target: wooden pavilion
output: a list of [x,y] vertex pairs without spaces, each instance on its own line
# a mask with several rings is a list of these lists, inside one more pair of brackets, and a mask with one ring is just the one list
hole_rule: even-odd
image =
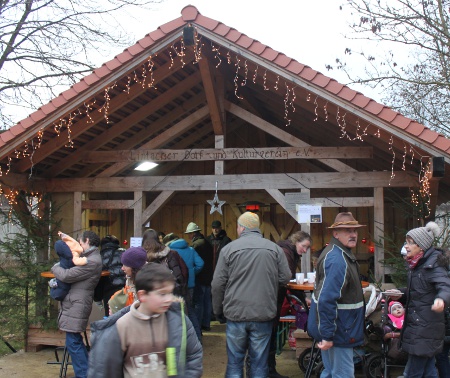
[[[235,220],[248,204],[258,201],[264,236],[278,241],[301,227],[312,233],[314,250],[321,248],[329,238],[328,228],[338,211],[352,211],[359,222],[368,225],[359,235],[358,258],[365,263],[374,252],[376,277],[384,279],[383,266],[377,262],[384,257],[383,241],[386,233],[401,241],[404,236],[401,231],[416,225],[417,219],[406,218],[397,204],[407,198],[424,198],[431,219],[437,205],[450,199],[450,176],[443,173],[450,163],[450,140],[422,125],[222,23],[201,15],[194,6],[186,6],[178,18],[159,27],[10,129],[0,134],[0,186],[12,203],[17,190],[52,194],[52,201],[63,206],[62,229],[75,236],[85,229],[92,229],[102,236],[112,232],[122,240],[141,235],[145,227],[181,235],[192,220],[208,235],[212,220],[219,219],[231,238],[236,238]],[[297,224],[296,202],[322,206],[322,223]],[[147,172],[135,171],[138,163],[149,160],[159,165]],[[226,201],[216,212],[210,213],[217,201]]]

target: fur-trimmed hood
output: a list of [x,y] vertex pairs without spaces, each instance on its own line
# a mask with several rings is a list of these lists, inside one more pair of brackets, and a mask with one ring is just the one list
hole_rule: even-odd
[[147,261],[149,262],[153,262],[157,260],[161,260],[165,258],[169,254],[170,250],[170,248],[166,246],[163,250],[156,252],[152,252],[148,251],[147,254]]

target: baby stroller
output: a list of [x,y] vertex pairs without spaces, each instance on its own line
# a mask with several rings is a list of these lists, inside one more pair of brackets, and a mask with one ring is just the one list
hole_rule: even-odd
[[[319,378],[324,368],[321,356],[320,349],[317,348],[314,340],[311,347],[304,350],[299,356],[298,361],[299,367],[305,374],[305,378],[309,378],[313,376]],[[373,326],[373,321],[369,318],[377,308],[381,300],[381,294],[378,293],[374,285],[369,285],[368,287],[363,289],[364,293],[370,293],[370,298],[367,300],[365,316],[366,334],[375,334],[375,337],[379,330]],[[373,355],[373,350],[365,347],[358,347],[353,349],[353,361],[356,366],[364,368],[366,363]],[[376,376],[366,375],[369,378],[376,378]]]
[[[399,351],[397,343],[399,339],[393,339],[387,340],[383,337],[381,337],[381,353],[375,353],[366,360],[364,367],[364,372],[366,377],[385,378],[389,377],[390,368],[404,368],[407,361],[408,356],[405,352]],[[383,329],[387,322],[388,316],[388,305],[391,293],[383,292],[381,302],[381,310],[382,314],[381,319],[381,329]]]

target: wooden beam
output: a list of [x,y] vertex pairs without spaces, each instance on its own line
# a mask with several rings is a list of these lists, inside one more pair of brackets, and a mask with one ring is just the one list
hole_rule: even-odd
[[[185,118],[181,121],[174,125],[143,145],[138,149],[149,149],[160,146],[182,134],[186,130],[190,128],[197,123],[202,121],[204,119],[209,115],[209,111],[208,106],[205,106]],[[116,163],[99,174],[97,177],[109,177],[114,175],[129,167],[132,163],[127,162],[125,163]]]
[[200,71],[204,89],[205,90],[207,102],[210,110],[210,114],[214,132],[217,135],[224,135],[224,122],[221,116],[222,112],[222,109],[220,109],[220,102],[218,96],[218,91],[216,87],[213,74],[212,74],[210,65],[207,57],[203,56],[199,61],[198,64]]
[[275,160],[298,159],[333,159],[338,158],[347,159],[372,158],[373,151],[371,147],[284,147],[262,148],[225,148],[217,147],[217,145],[223,145],[223,136],[216,135],[216,148],[212,149],[181,149],[177,150],[171,149],[155,149],[151,150],[145,149],[98,151],[87,152],[82,159],[83,163],[133,162],[146,161],[160,162],[175,161],[199,161],[244,160]]
[[134,236],[136,237],[140,237],[142,236],[143,226],[142,216],[143,212],[142,213],[143,203],[143,195],[144,195],[143,191],[137,191],[135,192],[134,193],[134,206],[133,204],[134,214],[133,220],[134,226]]
[[375,279],[378,281],[385,282],[385,277],[384,266],[381,261],[384,260],[384,194],[383,187],[374,187],[374,221],[373,228],[375,247],[374,257],[375,269]]
[[[14,169],[18,172],[23,172],[30,168],[34,164],[38,163],[57,150],[67,144],[68,138],[68,129],[63,129],[59,137],[56,136],[42,144],[40,148],[34,151],[32,159],[22,159],[18,162],[14,164]],[[147,86],[142,87],[141,83],[137,83],[130,87],[130,92],[124,92],[119,95],[113,97],[109,103],[109,113],[112,114],[148,90]],[[71,130],[71,138],[74,139],[96,124],[104,120],[104,114],[97,111],[92,111],[89,116],[75,123]],[[154,71],[155,85],[182,68],[182,63],[178,60],[174,62],[169,61],[159,67]],[[191,62],[195,56],[190,54],[189,57],[185,57],[186,62]]]
[[[0,184],[7,187],[17,189],[22,189],[26,190],[26,189],[29,185],[30,181],[28,180],[29,175],[27,174],[18,174],[10,172],[8,173],[3,173],[0,177]],[[34,180],[30,182],[36,182],[35,180]]]
[[106,209],[110,210],[115,209],[129,209],[133,208],[134,204],[134,200],[86,200],[82,202],[82,210],[88,209],[93,210],[102,209]]
[[221,190],[246,190],[277,189],[297,189],[306,187],[310,189],[321,188],[350,188],[395,187],[417,187],[417,182],[415,174],[402,171],[395,172],[395,179],[390,182],[391,174],[390,170],[381,172],[351,172],[347,173],[333,172],[307,173],[265,174],[249,174],[225,175],[221,176],[213,175],[170,176],[164,177],[160,176],[130,177],[105,177],[97,178],[53,179],[43,180],[41,188],[47,192],[71,192],[75,191],[92,192],[117,192],[143,190],[162,191],[170,190],[183,191],[215,190],[216,182]]
[[[200,94],[193,97],[177,107],[177,108],[151,123],[146,129],[139,132],[124,141],[117,146],[117,149],[124,149],[124,150],[133,148],[144,140],[156,133],[156,132],[165,128],[166,126],[171,124],[183,115],[192,111],[192,109],[196,108],[206,100]],[[100,163],[98,164],[94,164],[86,167],[78,173],[75,177],[89,177],[105,165]],[[187,139],[189,138],[184,138],[183,141]]]
[[168,202],[173,195],[174,195],[175,191],[162,191],[158,196],[144,211],[142,214],[141,221],[141,225],[145,224],[164,204]]
[[293,219],[297,221],[297,215],[295,211],[289,210],[286,206],[285,196],[277,189],[266,189],[266,190],[275,200],[287,213],[291,215]]
[[[228,111],[258,128],[294,147],[309,147],[310,145],[264,120],[236,105],[230,102],[226,101],[225,106]],[[349,166],[337,160],[323,159],[317,159],[322,163],[334,169],[339,172],[355,172],[356,170]]]
[[94,150],[106,144],[111,140],[120,135],[132,125],[144,119],[165,105],[183,92],[189,89],[193,86],[197,84],[200,78],[200,74],[194,74],[184,80],[149,102],[145,105],[140,107],[119,122],[108,128],[101,134],[90,141],[79,147],[65,158],[60,161],[51,167],[44,175],[48,177],[54,177],[80,160],[85,152],[90,150]]

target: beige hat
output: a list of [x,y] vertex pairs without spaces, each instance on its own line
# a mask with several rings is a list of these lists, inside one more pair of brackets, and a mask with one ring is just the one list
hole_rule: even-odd
[[201,230],[198,225],[193,222],[190,222],[187,227],[185,232],[183,233],[191,233],[197,231],[201,231]]
[[260,221],[258,215],[252,212],[245,212],[239,217],[237,221],[239,225],[248,229],[254,229],[259,228],[260,224]]
[[344,228],[358,228],[363,227],[366,225],[362,225],[358,223],[358,222],[353,216],[351,212],[340,212],[342,213],[338,213],[333,224],[329,227],[327,227],[331,229]]

